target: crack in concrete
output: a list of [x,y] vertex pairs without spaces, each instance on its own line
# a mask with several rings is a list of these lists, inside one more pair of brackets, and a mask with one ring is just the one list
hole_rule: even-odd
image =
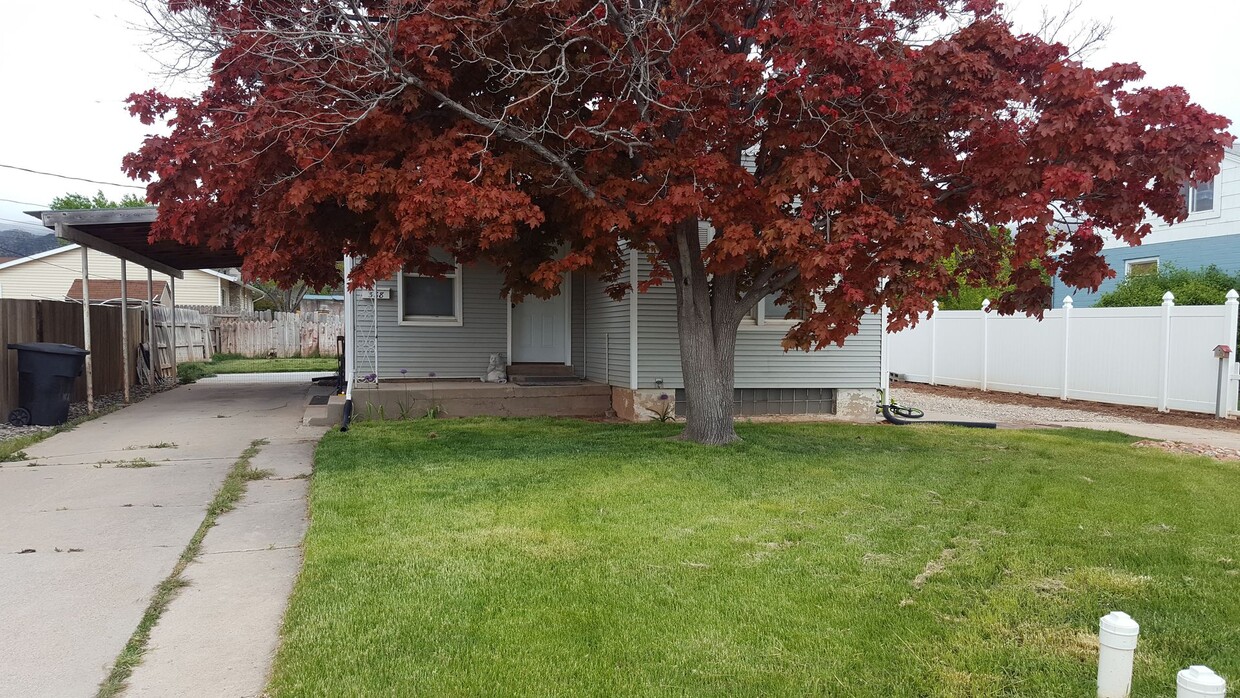
[[238,553],[277,551],[284,550],[301,549],[301,544],[280,546],[271,546],[259,548],[251,548],[231,550],[222,550],[203,553],[203,557]]

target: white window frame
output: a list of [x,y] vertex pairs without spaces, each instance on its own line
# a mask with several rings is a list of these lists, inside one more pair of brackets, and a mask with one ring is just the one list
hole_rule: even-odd
[[1193,209],[1196,199],[1195,193],[1198,185],[1188,184],[1188,196],[1185,203],[1188,210],[1188,220],[1195,220],[1219,217],[1221,214],[1221,207],[1219,183],[1220,178],[1217,176],[1211,181],[1212,187],[1212,209],[1201,211],[1196,211]]
[[1125,279],[1132,276],[1132,266],[1135,264],[1139,264],[1153,262],[1155,265],[1155,272],[1156,274],[1160,266],[1159,257],[1148,257],[1125,260]]
[[[741,323],[740,329],[770,327],[789,328],[803,321],[801,319],[773,318],[767,318],[765,310],[765,296],[746,316],[746,320]],[[818,308],[822,308],[821,303],[817,303]],[[779,292],[777,292],[771,295],[778,295]]]
[[403,266],[396,276],[397,296],[397,306],[396,310],[398,324],[404,326],[463,326],[463,296],[462,292],[463,266],[457,263],[453,272],[446,274],[442,277],[430,277],[428,278],[449,278],[453,280],[454,316],[406,316],[404,312],[404,280],[406,276],[417,277],[429,277],[414,272],[405,272]]

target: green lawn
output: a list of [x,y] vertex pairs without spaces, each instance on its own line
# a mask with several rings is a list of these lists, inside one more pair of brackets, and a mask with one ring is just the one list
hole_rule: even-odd
[[333,357],[265,358],[246,358],[233,355],[218,355],[209,362],[187,362],[178,364],[178,375],[181,383],[191,383],[202,378],[223,374],[263,373],[280,372],[315,372],[332,373],[337,370],[337,359]]
[[208,365],[209,371],[219,374],[282,372],[334,372],[337,368],[337,359],[333,357],[279,358],[237,358],[225,355],[214,359]]
[[1023,432],[798,424],[740,425],[744,444],[713,449],[669,440],[678,426],[477,419],[367,423],[325,436],[317,453],[304,569],[293,596],[271,689],[276,696],[1086,696],[1094,693],[1096,619],[1112,609],[1129,611],[1143,626],[1134,696],[1172,695],[1176,670],[1198,662],[1240,681],[1240,465],[1132,448],[1127,436],[1083,431]]

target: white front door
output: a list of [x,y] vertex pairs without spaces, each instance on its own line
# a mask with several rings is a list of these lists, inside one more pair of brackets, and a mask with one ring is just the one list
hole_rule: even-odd
[[546,300],[528,296],[512,308],[512,362],[567,363],[568,300],[563,288],[560,294]]

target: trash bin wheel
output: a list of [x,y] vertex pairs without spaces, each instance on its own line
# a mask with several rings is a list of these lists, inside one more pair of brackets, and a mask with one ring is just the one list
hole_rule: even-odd
[[13,426],[18,427],[22,427],[29,426],[31,422],[31,415],[29,411],[24,408],[18,408],[9,413],[8,419],[8,423]]

